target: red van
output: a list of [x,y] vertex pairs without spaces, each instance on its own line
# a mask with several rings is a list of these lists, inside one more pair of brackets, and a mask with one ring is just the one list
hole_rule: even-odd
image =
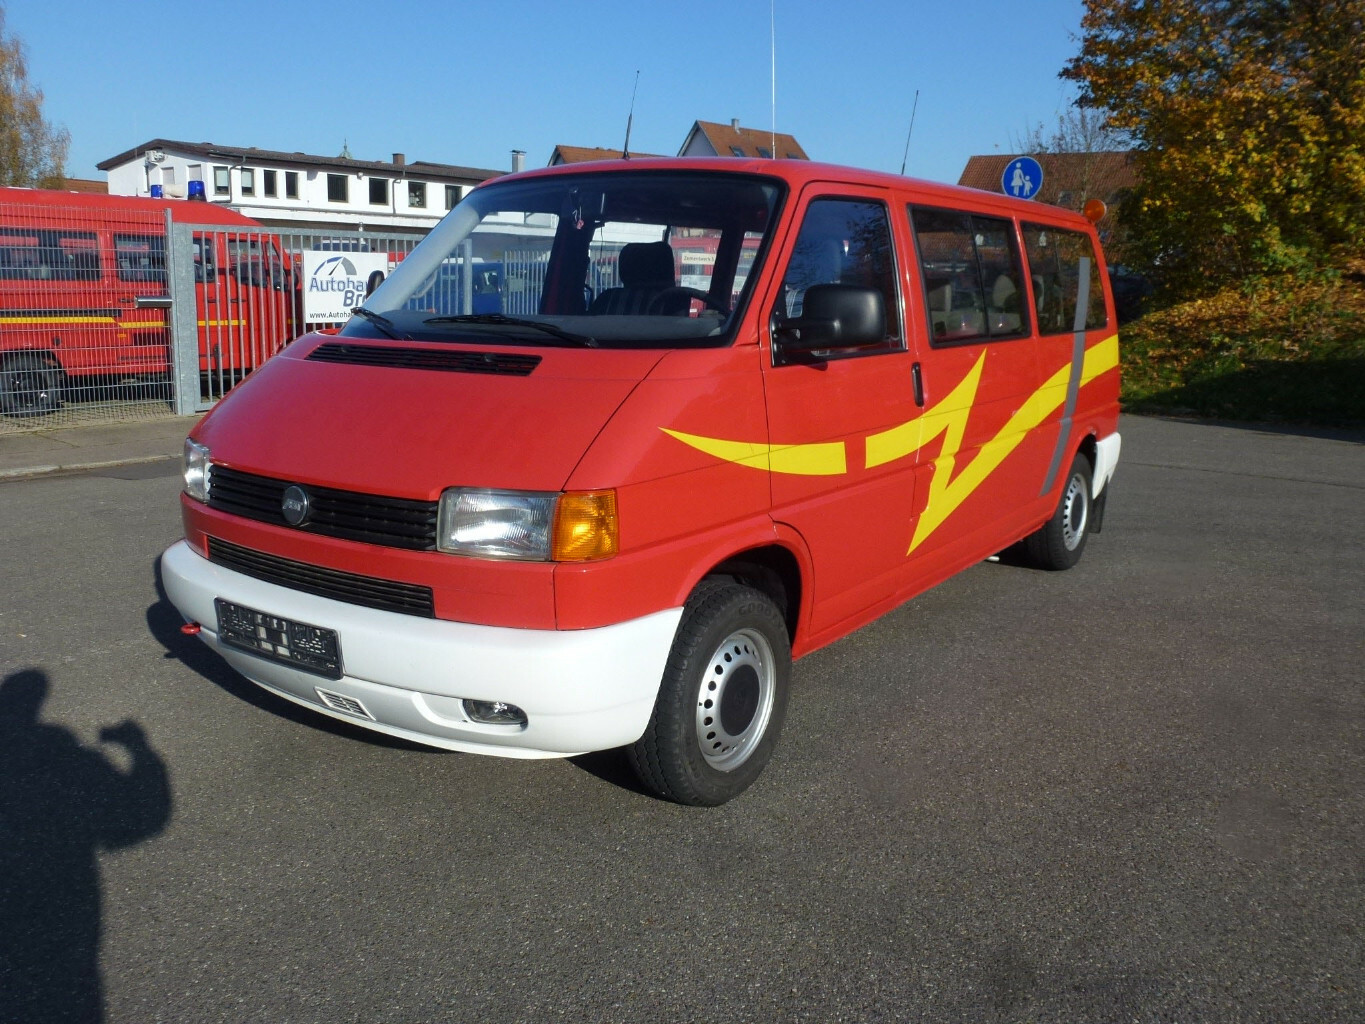
[[252,370],[291,339],[295,325],[292,276],[274,238],[258,223],[234,211],[208,203],[0,187],[0,412],[16,416],[56,411],[63,398],[97,382],[168,379],[171,369],[167,221],[192,224],[196,314],[201,374],[213,377],[215,394]]
[[[165,589],[190,626],[245,676],[280,696],[369,729],[452,750],[537,758],[623,747],[647,787],[682,803],[719,804],[748,787],[770,757],[787,708],[791,660],[832,642],[964,568],[1015,544],[1039,565],[1059,570],[1075,564],[1100,519],[1119,454],[1117,326],[1096,231],[1082,216],[992,194],[800,161],[685,159],[581,164],[505,176],[476,189],[411,253],[337,335],[300,338],[204,417],[185,444],[184,539],[162,556]],[[536,297],[530,311],[515,315],[442,308],[436,288],[450,260],[499,261],[508,293]]]

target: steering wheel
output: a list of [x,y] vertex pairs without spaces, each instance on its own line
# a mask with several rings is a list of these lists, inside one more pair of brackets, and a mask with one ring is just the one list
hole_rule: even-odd
[[700,301],[704,308],[712,310],[727,316],[730,310],[718,299],[712,297],[709,293],[693,288],[682,286],[674,286],[664,290],[652,299],[647,308],[647,315],[668,315],[685,316],[689,314],[692,300]]

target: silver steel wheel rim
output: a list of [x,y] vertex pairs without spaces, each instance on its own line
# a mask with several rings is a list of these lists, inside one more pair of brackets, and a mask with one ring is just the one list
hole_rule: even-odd
[[730,634],[717,648],[708,661],[697,695],[696,712],[697,739],[703,758],[710,767],[722,771],[732,771],[749,759],[761,741],[771,717],[776,692],[774,658],[770,644],[760,632],[742,628]]
[[1063,499],[1062,536],[1067,551],[1074,551],[1084,536],[1088,520],[1088,497],[1084,477],[1079,473],[1072,476]]

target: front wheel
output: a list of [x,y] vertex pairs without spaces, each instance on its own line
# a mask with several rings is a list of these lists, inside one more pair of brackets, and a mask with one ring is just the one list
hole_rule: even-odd
[[789,636],[782,614],[767,594],[731,581],[705,580],[688,600],[667,662],[655,708],[644,734],[626,753],[642,784],[658,795],[683,804],[707,806],[722,804],[746,789],[762,772],[778,739],[787,706],[791,661]]
[[1051,570],[1069,569],[1079,561],[1090,531],[1092,504],[1092,472],[1089,460],[1082,454],[1077,454],[1073,460],[1059,504],[1052,517],[1042,528],[1024,539],[1024,549],[1029,561],[1040,568]]

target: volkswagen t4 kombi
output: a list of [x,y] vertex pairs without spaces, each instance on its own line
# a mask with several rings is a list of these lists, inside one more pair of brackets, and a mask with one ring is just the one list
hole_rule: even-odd
[[[242,674],[279,696],[376,731],[451,750],[542,758],[622,746],[647,787],[680,803],[717,804],[747,788],[768,761],[784,719],[792,659],[828,644],[964,568],[1016,543],[1041,567],[1069,568],[1098,527],[1119,452],[1117,324],[1095,229],[1079,214],[1003,196],[801,161],[690,158],[582,164],[509,175],[477,188],[446,217],[335,335],[306,334],[236,388],[195,427],[185,445],[184,538],[162,556],[165,590],[194,629]],[[500,311],[472,309],[473,290],[439,287],[452,273],[499,265]]]

